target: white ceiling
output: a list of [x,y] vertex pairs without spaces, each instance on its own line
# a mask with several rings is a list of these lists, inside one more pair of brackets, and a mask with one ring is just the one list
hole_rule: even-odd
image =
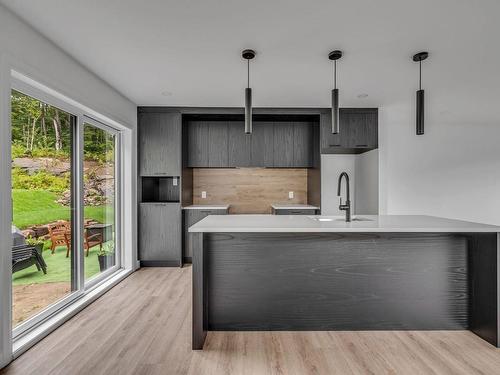
[[[496,0],[254,0],[43,0],[0,0],[6,6],[96,74],[138,105],[235,106],[242,106],[246,77],[246,64],[241,57],[241,49],[252,48],[258,52],[251,65],[251,84],[254,88],[254,106],[328,106],[331,86],[332,65],[327,56],[331,49],[342,49],[345,55],[338,63],[341,106],[382,106],[402,95],[412,95],[418,84],[418,65],[411,61],[412,54],[426,49],[431,53],[423,68],[425,88],[451,93],[466,89],[479,94],[485,90],[498,93],[500,86],[500,50],[499,45],[500,27],[497,18],[500,13],[500,1]],[[370,95],[363,100],[356,96],[365,93]]]

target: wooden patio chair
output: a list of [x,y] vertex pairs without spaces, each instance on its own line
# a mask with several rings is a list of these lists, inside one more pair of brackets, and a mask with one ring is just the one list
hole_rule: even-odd
[[101,251],[103,242],[102,233],[89,234],[88,230],[86,228],[84,231],[84,247],[87,251],[86,256],[88,256],[90,248],[91,248],[98,245]]
[[[103,242],[102,239],[102,234],[100,233],[89,235],[87,230],[85,228],[84,230],[84,244],[83,242],[84,251],[86,251],[86,256],[89,256],[89,253],[90,249],[96,246],[99,246],[101,251]],[[69,257],[70,248],[71,240],[71,232],[67,231],[64,235],[66,243],[68,244],[66,257]]]
[[65,234],[71,231],[69,223],[64,221],[59,222],[48,225],[49,234],[51,242],[51,253],[54,255],[56,247],[63,246],[67,247],[67,252],[69,253],[70,246],[70,242],[67,241]]

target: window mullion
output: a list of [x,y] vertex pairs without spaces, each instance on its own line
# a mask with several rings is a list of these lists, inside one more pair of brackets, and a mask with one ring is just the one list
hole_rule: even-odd
[[84,127],[84,116],[80,115],[77,120],[75,136],[74,159],[74,197],[75,203],[73,207],[74,219],[74,225],[73,229],[74,233],[73,253],[75,269],[74,268],[75,291],[83,291],[84,287],[84,269],[83,246],[84,209],[84,175],[83,171],[84,153],[83,149],[84,143],[83,131]]

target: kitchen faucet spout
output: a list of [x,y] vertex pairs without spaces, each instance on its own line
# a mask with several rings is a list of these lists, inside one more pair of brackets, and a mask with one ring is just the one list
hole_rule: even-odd
[[[338,182],[337,194],[340,198],[339,210],[343,210],[346,211],[346,222],[350,222],[351,220],[351,213],[350,192],[349,175],[345,172],[343,172],[339,175]],[[342,182],[343,178],[345,178],[346,184],[346,200],[345,204],[342,204],[341,190]]]

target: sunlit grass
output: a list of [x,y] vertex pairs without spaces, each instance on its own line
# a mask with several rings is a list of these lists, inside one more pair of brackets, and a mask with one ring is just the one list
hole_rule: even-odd
[[[53,192],[42,190],[32,190],[12,189],[13,207],[13,224],[18,228],[23,229],[35,225],[40,225],[45,224],[59,220],[70,220],[71,212],[71,208],[56,203],[57,195]],[[113,207],[104,205],[102,206],[89,206],[84,209],[86,219],[94,219],[101,223],[114,221],[113,214]]]

